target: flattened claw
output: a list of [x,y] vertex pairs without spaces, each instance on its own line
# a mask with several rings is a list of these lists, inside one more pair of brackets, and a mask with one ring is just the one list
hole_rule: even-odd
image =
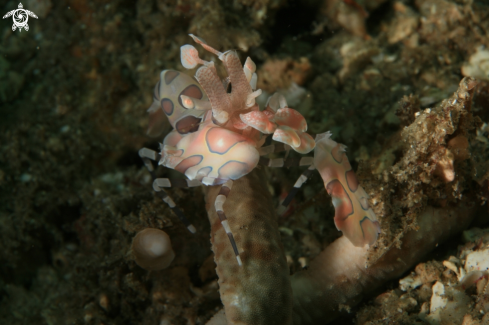
[[203,64],[203,62],[199,57],[198,52],[194,46],[186,44],[188,45],[185,45],[180,48],[181,56],[181,62],[184,67],[188,69],[191,69],[197,66],[198,63]]
[[314,149],[316,144],[313,138],[308,133],[302,132],[297,132],[300,138],[301,142],[300,146],[296,147],[292,147],[295,151],[302,154],[306,154],[313,150]]
[[273,121],[279,125],[284,125],[289,127],[297,131],[303,132],[307,131],[307,123],[304,117],[296,110],[288,107],[284,107],[277,110]]
[[260,111],[253,111],[246,114],[240,114],[240,117],[243,122],[265,134],[270,134],[276,131],[277,126],[269,120],[266,114]]
[[273,140],[284,143],[289,145],[293,148],[299,147],[301,143],[301,140],[299,136],[296,131],[291,128],[287,126],[279,126],[275,131],[272,138]]
[[304,154],[308,153],[314,149],[316,144],[313,138],[308,134],[303,132],[297,131],[287,126],[281,125],[276,130],[273,135],[273,140],[284,143],[288,145],[297,152]]

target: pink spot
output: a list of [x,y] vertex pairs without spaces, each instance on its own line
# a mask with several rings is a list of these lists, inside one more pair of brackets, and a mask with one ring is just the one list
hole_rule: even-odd
[[165,83],[168,85],[169,84],[179,75],[179,72],[171,70],[170,70],[166,72],[164,76]]
[[357,190],[359,183],[356,177],[356,175],[354,171],[352,170],[350,170],[346,172],[346,178],[349,189],[353,192],[354,192]]
[[246,163],[235,161],[229,161],[219,168],[219,178],[236,180],[250,172],[250,168],[249,167]]
[[186,98],[181,100],[182,102],[182,104],[185,108],[190,109],[188,108],[193,109],[194,109],[194,104],[191,98],[187,97]]
[[186,170],[189,168],[199,164],[203,159],[204,158],[200,155],[195,155],[197,156],[192,156],[185,159],[180,162],[174,169],[184,174],[185,174]]
[[201,119],[193,116],[186,116],[177,122],[175,126],[176,130],[181,134],[185,134],[197,131],[198,130]]
[[336,162],[337,162],[340,164],[341,164],[345,155],[343,150],[342,149],[340,144],[338,142],[335,147],[331,150],[331,153]]
[[246,141],[245,139],[238,135],[230,136],[229,131],[219,128],[210,128],[206,134],[206,142],[209,149],[212,153],[223,155],[228,151],[235,145],[240,142]]
[[163,98],[161,102],[161,106],[166,115],[169,116],[173,113],[174,107],[173,102],[168,98]]
[[349,216],[353,214],[353,206],[350,198],[343,186],[339,180],[336,179],[331,181],[326,185],[326,189],[329,195],[332,196],[333,202],[335,209],[335,223],[338,229],[342,229],[345,224],[346,220]]

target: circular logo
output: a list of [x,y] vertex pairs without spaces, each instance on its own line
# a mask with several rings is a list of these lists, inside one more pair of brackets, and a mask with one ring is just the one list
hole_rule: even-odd
[[12,16],[13,21],[12,30],[14,31],[18,28],[20,33],[23,27],[27,32],[29,29],[29,27],[27,23],[28,21],[28,17],[30,16],[37,19],[37,15],[32,12],[28,10],[23,9],[23,6],[20,2],[17,9],[9,12],[3,16],[3,19],[7,18],[11,16]]
[[28,16],[24,9],[17,9],[13,16],[13,20],[15,25],[20,28],[25,26],[26,25],[28,20]]

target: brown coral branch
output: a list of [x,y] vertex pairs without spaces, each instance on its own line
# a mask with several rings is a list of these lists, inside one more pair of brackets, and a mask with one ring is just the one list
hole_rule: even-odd
[[292,294],[289,276],[289,270],[283,249],[277,223],[277,217],[272,204],[272,199],[266,185],[264,172],[257,168],[249,174],[235,181],[224,206],[229,223],[238,247],[245,251],[239,253],[243,262],[243,267],[238,266],[234,253],[214,206],[215,199],[219,192],[221,186],[207,187],[205,196],[208,214],[211,225],[211,243],[215,255],[216,269],[219,279],[220,292],[228,324],[291,324]]

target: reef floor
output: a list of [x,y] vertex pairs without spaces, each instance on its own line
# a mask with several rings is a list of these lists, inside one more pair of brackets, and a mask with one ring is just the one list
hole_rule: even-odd
[[[489,311],[487,260],[478,255],[488,254],[489,138],[489,3],[485,0],[331,0],[316,1],[249,0],[224,1],[174,0],[108,1],[68,0],[26,0],[23,7],[38,15],[28,19],[29,30],[12,31],[12,17],[0,21],[0,248],[0,320],[2,324],[204,324],[222,308],[210,239],[211,231],[202,187],[168,191],[198,230],[193,236],[151,189],[151,178],[137,153],[142,146],[157,150],[160,139],[146,136],[153,89],[163,69],[175,69],[193,75],[195,71],[185,71],[180,62],[180,45],[194,44],[188,33],[197,35],[219,50],[237,49],[243,63],[248,55],[257,63],[258,85],[264,93],[259,103],[278,90],[308,120],[310,134],[332,131],[334,140],[347,145],[350,162],[367,192],[382,226],[382,235],[368,253],[371,261],[379,260],[388,249],[401,246],[404,233],[418,229],[417,217],[428,208],[482,207],[469,230],[464,229],[427,255],[420,251],[417,266],[365,295],[364,301],[338,306],[343,312],[330,324],[487,324]],[[333,222],[334,208],[318,174],[307,182],[283,217],[278,218],[278,227],[291,274],[301,270],[340,235]],[[149,272],[137,266],[130,251],[132,239],[141,228],[160,228],[169,234],[176,257],[166,270]],[[273,206],[277,206],[294,184],[303,169],[265,169]],[[0,7],[4,14],[18,8],[17,1],[4,1]],[[160,177],[183,178],[177,171],[158,169]],[[199,50],[204,60],[212,57]]]

